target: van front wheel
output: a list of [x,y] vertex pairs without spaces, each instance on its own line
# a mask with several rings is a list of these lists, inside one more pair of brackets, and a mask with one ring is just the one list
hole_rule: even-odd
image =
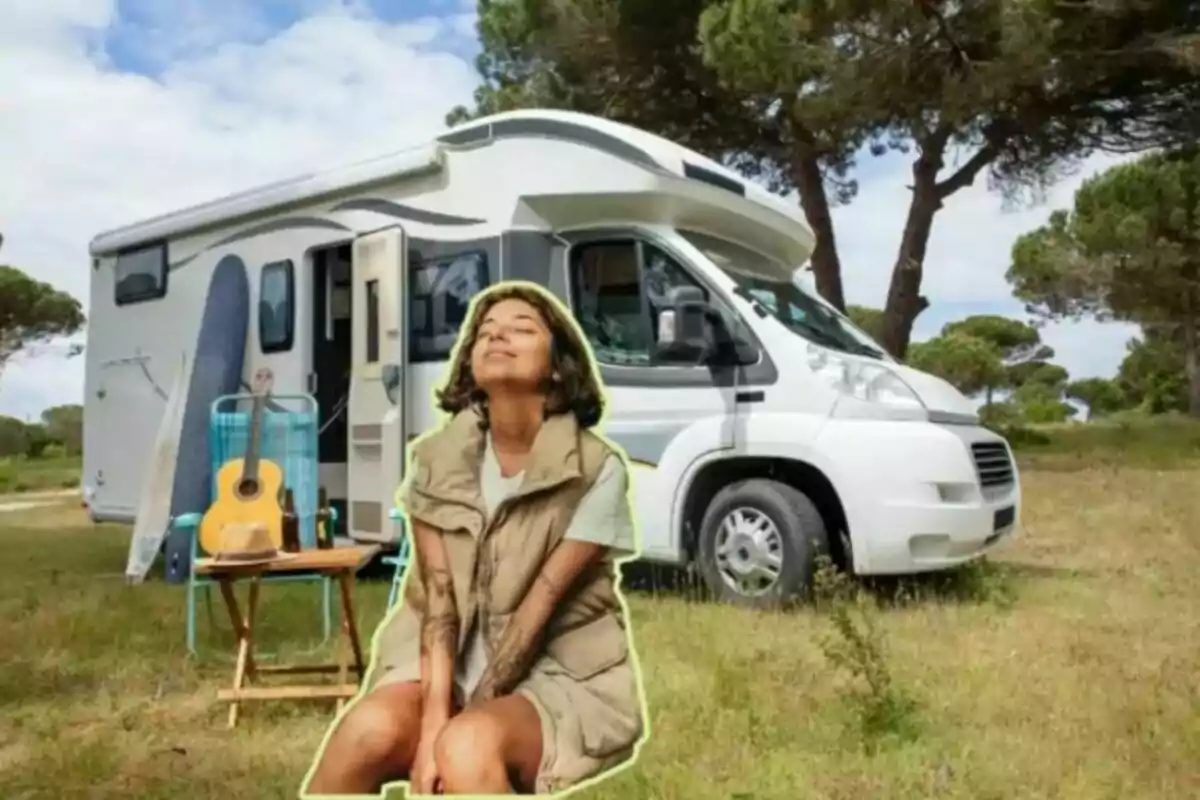
[[764,608],[776,606],[810,590],[818,556],[828,553],[828,541],[825,523],[816,507],[806,495],[791,486],[776,481],[755,478],[730,484],[717,493],[706,510],[700,527],[699,568],[709,589],[722,601],[745,606]]

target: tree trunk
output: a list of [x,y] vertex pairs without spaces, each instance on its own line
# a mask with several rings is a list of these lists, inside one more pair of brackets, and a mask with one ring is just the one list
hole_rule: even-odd
[[892,277],[883,314],[881,344],[895,357],[902,360],[907,352],[915,319],[929,304],[927,299],[920,294],[924,260],[935,214],[940,206],[933,177],[922,177],[922,157],[913,167],[915,183],[898,253],[893,268]]
[[801,154],[793,161],[793,180],[800,196],[800,204],[815,238],[815,246],[810,260],[817,290],[826,300],[840,311],[845,312],[845,300],[839,259],[829,203],[818,161],[815,157]]
[[937,176],[943,165],[943,156],[952,132],[952,128],[942,125],[931,131],[919,141],[921,153],[912,168],[913,175],[912,198],[893,272],[883,316],[881,344],[896,358],[903,360],[910,342],[912,329],[917,316],[928,307],[929,301],[920,294],[924,260],[934,218],[946,197],[972,184],[975,176],[999,155],[999,134],[993,130],[984,145],[952,174],[939,183]]

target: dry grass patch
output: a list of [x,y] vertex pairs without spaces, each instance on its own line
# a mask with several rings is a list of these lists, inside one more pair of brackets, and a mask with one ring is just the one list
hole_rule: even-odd
[[[639,592],[630,597],[652,712],[653,737],[638,765],[579,797],[768,800],[877,798],[1144,800],[1200,796],[1200,535],[1199,470],[1118,468],[1106,463],[1090,469],[1034,469],[1024,472],[1026,532],[988,562],[945,576],[858,584],[844,608],[855,626],[873,626],[889,685],[912,706],[872,734],[863,726],[863,682],[848,663],[834,663],[830,646],[846,642],[828,605],[767,615],[705,604],[677,592]],[[216,597],[217,631],[200,616],[206,656],[197,662],[184,655],[184,591],[155,579],[137,588],[120,581],[128,542],[127,528],[87,525],[78,509],[57,507],[0,516],[0,539],[9,569],[0,593],[0,788],[4,797],[293,797],[332,713],[329,704],[247,705],[240,728],[229,732],[213,696],[230,679],[228,624]],[[307,647],[318,628],[316,588],[272,585],[264,593],[265,632],[278,647]],[[370,630],[382,615],[388,585],[380,580],[361,583],[361,625]]]

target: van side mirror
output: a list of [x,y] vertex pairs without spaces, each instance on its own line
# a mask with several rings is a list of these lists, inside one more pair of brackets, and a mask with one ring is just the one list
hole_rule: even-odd
[[655,352],[656,360],[697,363],[703,361],[711,351],[710,320],[714,312],[706,301],[700,288],[690,287],[673,287],[668,294],[669,306],[659,312]]

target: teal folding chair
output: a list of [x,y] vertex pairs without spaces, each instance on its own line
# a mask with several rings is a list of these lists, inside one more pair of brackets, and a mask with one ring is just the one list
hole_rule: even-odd
[[389,511],[389,519],[399,526],[399,547],[396,555],[382,557],[381,562],[394,567],[394,572],[389,595],[387,607],[390,610],[398,598],[405,570],[409,563],[410,543],[406,528],[406,522],[400,509],[394,508]]
[[[319,504],[318,415],[316,400],[310,395],[271,395],[271,410],[264,411],[261,428],[261,456],[278,464],[283,469],[285,488],[292,490],[294,507],[298,518],[299,537],[303,549],[316,548]],[[226,461],[244,456],[249,438],[252,417],[248,409],[253,400],[253,395],[229,395],[217,399],[212,406],[210,421],[210,450],[213,476]],[[190,531],[192,557],[187,588],[187,646],[189,653],[196,655],[196,599],[198,593],[203,592],[210,623],[214,624],[211,593],[215,580],[195,574],[194,564],[199,553],[197,530],[202,516],[199,512],[181,515],[173,521],[173,527]],[[332,579],[318,574],[264,575],[261,580],[265,583],[301,582],[320,583],[323,624],[323,644],[329,640],[332,630],[332,612],[333,594]],[[335,510],[330,509],[326,535],[332,537],[337,519]]]

